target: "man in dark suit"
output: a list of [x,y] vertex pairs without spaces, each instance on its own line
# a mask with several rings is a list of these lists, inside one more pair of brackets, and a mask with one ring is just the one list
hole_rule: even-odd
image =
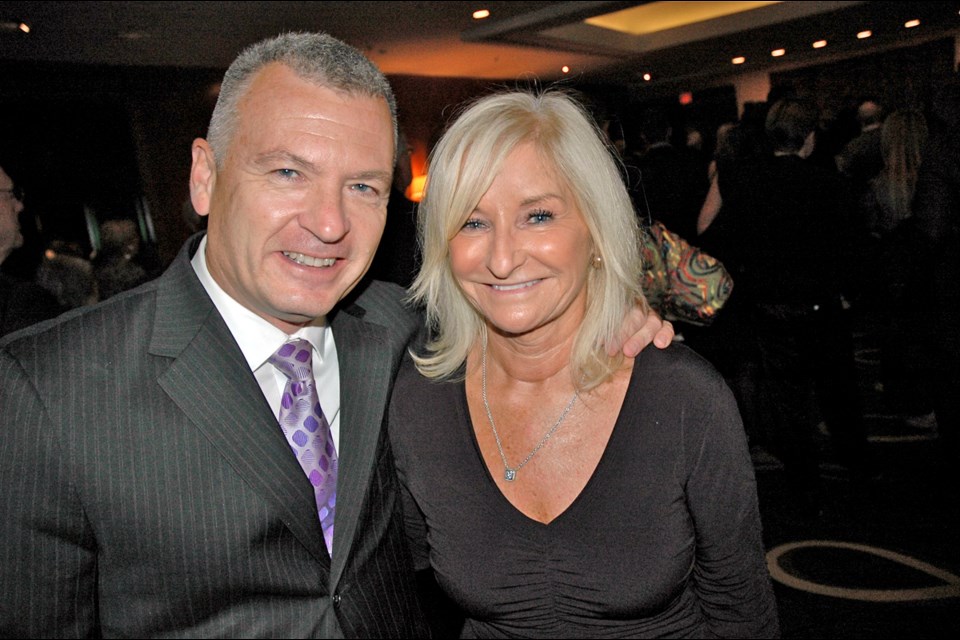
[[[190,189],[195,209],[209,218],[208,235],[193,238],[160,279],[3,343],[0,352],[0,539],[0,636],[422,637],[429,633],[421,613],[403,531],[392,458],[381,423],[398,361],[422,320],[401,304],[402,289],[380,283],[358,286],[371,261],[383,228],[394,161],[394,98],[384,76],[356,50],[322,34],[291,34],[260,43],[244,52],[227,71],[207,139],[194,141]],[[292,336],[311,342],[320,402],[340,452],[333,551],[326,549],[313,490],[276,421],[283,385],[268,357]]]
[[[401,356],[424,322],[403,304],[401,287],[363,279],[383,231],[396,147],[395,104],[386,78],[356,50],[323,34],[287,34],[247,48],[226,72],[207,138],[193,142],[190,186],[193,208],[208,218],[207,233],[193,237],[161,278],[0,343],[0,592],[0,636],[359,637],[423,637],[428,635],[404,534],[394,465],[382,420]],[[288,439],[286,376],[273,358],[293,338],[305,340],[320,407],[338,458],[333,535],[327,543],[326,509]],[[647,337],[660,325],[655,319],[636,334]]]
[[659,109],[651,109],[642,115],[640,124],[643,146],[642,150],[630,154],[628,161],[637,168],[638,174],[631,189],[631,196],[642,223],[647,224],[648,216],[660,221],[670,230],[691,242],[697,238],[696,226],[698,214],[709,189],[707,165],[697,153],[689,148],[672,144],[673,131],[666,113]]

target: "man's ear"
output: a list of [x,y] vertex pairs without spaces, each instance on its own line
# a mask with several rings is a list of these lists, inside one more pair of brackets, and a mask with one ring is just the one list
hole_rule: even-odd
[[217,175],[217,166],[212,148],[205,139],[197,138],[192,145],[192,165],[190,175],[190,197],[194,209],[201,217],[209,214],[212,197]]

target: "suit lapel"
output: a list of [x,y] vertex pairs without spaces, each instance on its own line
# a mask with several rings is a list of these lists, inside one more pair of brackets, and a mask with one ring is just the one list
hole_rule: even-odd
[[158,383],[244,480],[282,515],[286,525],[308,550],[323,564],[330,564],[324,544],[311,486],[303,474],[238,346],[188,263],[191,251],[184,250],[163,278],[158,289],[157,312],[150,353],[173,358],[171,365],[159,378]]
[[337,505],[333,561],[331,572],[331,588],[336,585],[343,571],[356,535],[364,500],[376,460],[377,448],[391,381],[393,354],[387,339],[387,331],[383,326],[365,322],[348,311],[337,313],[331,321],[336,342],[340,372],[341,400],[340,429],[340,451],[337,491]]

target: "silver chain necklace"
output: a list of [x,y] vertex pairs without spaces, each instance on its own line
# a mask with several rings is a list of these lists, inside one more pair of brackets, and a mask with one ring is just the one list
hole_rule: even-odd
[[573,407],[578,394],[575,392],[555,423],[550,429],[540,440],[526,458],[515,467],[511,468],[508,463],[503,450],[501,439],[499,435],[488,403],[487,392],[487,370],[486,365],[487,343],[484,338],[482,353],[482,399],[490,425],[492,429],[500,456],[504,466],[504,479],[509,482],[514,481],[518,472],[546,443],[556,431]]

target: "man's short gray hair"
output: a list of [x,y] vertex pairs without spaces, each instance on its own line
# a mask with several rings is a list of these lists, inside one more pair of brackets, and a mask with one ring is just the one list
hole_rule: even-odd
[[269,64],[278,62],[288,67],[303,79],[321,86],[352,94],[383,98],[389,106],[394,130],[394,149],[397,145],[397,110],[394,95],[387,79],[373,63],[357,49],[325,33],[301,33],[284,34],[260,41],[244,49],[226,71],[208,129],[207,139],[213,150],[218,167],[222,167],[238,118],[238,105],[256,73]]

